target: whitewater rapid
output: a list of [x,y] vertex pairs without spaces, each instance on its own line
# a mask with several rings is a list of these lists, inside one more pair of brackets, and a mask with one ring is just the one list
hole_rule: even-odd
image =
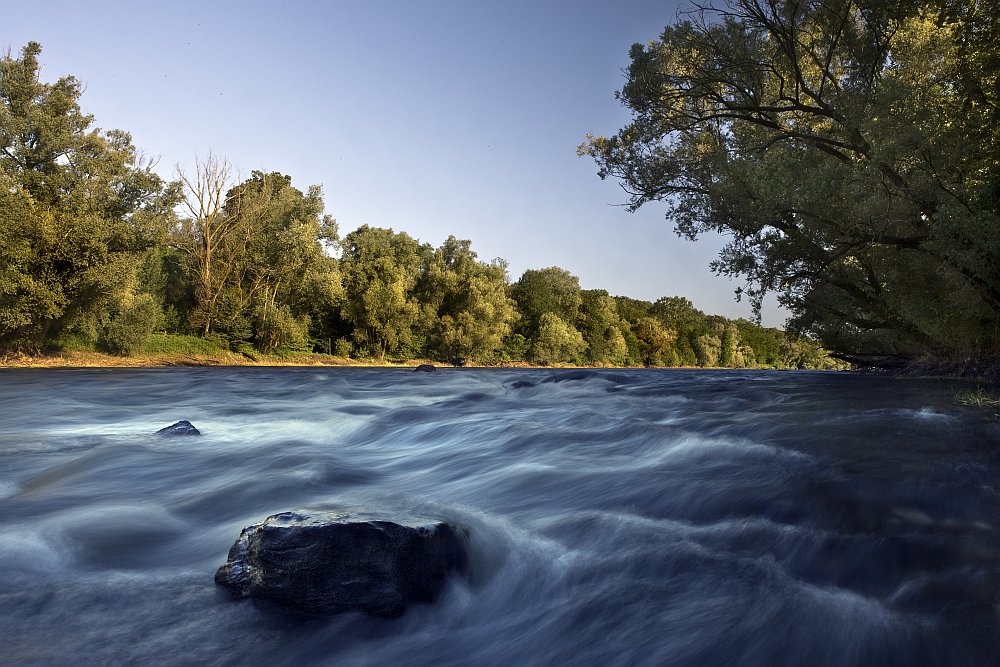
[[[969,387],[956,382],[900,380],[835,373],[750,371],[445,369],[425,374],[399,369],[301,368],[1,370],[0,381],[0,663],[22,665],[103,664],[216,665],[993,665],[1000,651],[1000,424],[990,412],[956,405],[953,396]],[[471,572],[453,582],[440,600],[391,621],[350,614],[329,619],[307,618],[233,598],[213,584],[213,575],[242,528],[276,512],[313,507],[365,508],[438,517],[470,529]],[[193,438],[159,438],[154,431],[180,419],[191,420],[203,434]]]

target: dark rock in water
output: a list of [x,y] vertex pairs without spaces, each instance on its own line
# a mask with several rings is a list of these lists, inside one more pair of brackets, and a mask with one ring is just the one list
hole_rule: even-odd
[[286,512],[270,516],[262,522],[245,528],[229,552],[227,561],[216,573],[215,582],[239,597],[267,600],[310,614],[327,615],[356,611],[387,617],[399,616],[410,603],[431,603],[441,592],[450,574],[466,570],[467,554],[458,529],[440,521],[390,521],[359,514],[339,512]]
[[187,420],[182,420],[161,429],[157,431],[158,434],[171,435],[200,435],[200,431]]
[[436,367],[430,364],[421,364],[414,368],[414,372],[436,372]]
[[510,383],[507,387],[514,389],[518,389],[534,387],[537,385],[535,383],[528,380],[523,379],[519,379]]

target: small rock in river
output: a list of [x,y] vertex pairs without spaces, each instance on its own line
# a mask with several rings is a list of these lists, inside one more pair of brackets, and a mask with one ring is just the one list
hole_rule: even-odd
[[420,364],[412,370],[415,372],[436,372],[436,367],[430,364]]
[[156,433],[167,435],[200,435],[200,431],[187,420],[182,420],[161,429]]
[[357,611],[388,617],[399,616],[410,603],[428,603],[438,597],[451,573],[464,571],[467,563],[466,550],[458,529],[441,521],[384,520],[365,515],[342,512],[285,512],[271,516],[260,523],[244,528],[215,577],[216,584],[226,587],[237,597],[268,600],[306,613],[328,615]]

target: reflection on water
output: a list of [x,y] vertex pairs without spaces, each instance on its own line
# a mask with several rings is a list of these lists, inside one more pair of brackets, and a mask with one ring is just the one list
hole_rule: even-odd
[[[955,383],[889,380],[840,374],[767,372],[446,370],[431,374],[392,369],[250,369],[0,371],[0,627],[5,628],[1,662],[19,664],[144,664],[807,665],[989,665],[1000,655],[1000,427],[988,414],[952,405]],[[304,618],[233,601],[213,584],[213,575],[241,528],[275,512],[312,506],[365,508],[440,516],[471,529],[472,572],[434,606],[416,607],[396,621],[348,615],[330,619]],[[190,419],[204,434],[196,438],[163,438],[151,433],[179,419]]]

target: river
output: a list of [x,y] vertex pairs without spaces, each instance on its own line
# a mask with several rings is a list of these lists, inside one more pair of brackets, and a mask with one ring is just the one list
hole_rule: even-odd
[[[954,381],[899,380],[842,373],[758,371],[442,369],[434,373],[355,368],[187,368],[183,369],[1,370],[0,380],[0,663],[18,665],[662,665],[996,665],[1000,655],[1000,425],[991,411],[955,405],[954,396],[970,387]],[[397,620],[350,614],[326,619],[303,617],[230,597],[212,578],[242,528],[276,512],[309,508],[369,509],[443,518],[469,529],[471,569],[434,604],[413,607]],[[201,437],[156,437],[155,430],[185,418],[202,430]]]

